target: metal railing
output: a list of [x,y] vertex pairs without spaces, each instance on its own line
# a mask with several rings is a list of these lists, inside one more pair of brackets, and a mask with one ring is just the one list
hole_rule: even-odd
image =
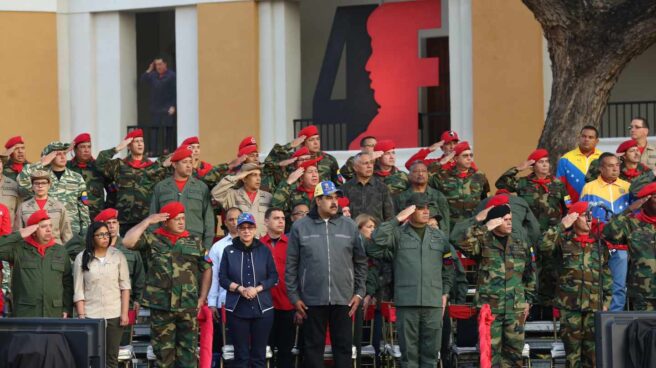
[[146,152],[146,157],[156,157],[173,152],[177,146],[177,126],[165,126],[140,124],[138,125],[131,125],[127,127],[127,131],[129,132],[135,129],[139,128],[143,129]]
[[607,104],[606,108],[602,114],[600,125],[600,135],[602,138],[625,137],[629,137],[629,132],[628,127],[632,118],[640,116],[646,118],[649,123],[653,124],[656,114],[656,101],[627,101],[625,102],[611,102]]
[[[418,113],[418,124],[417,141],[419,147],[423,147],[428,146],[438,141],[442,132],[449,129],[450,125],[450,112],[428,112],[428,113]],[[325,123],[323,124],[317,124],[321,138],[321,145],[323,150],[332,151],[347,150],[350,143],[347,138],[347,127],[346,123]],[[293,120],[294,132],[294,137],[302,129],[309,125],[313,124],[313,120],[306,118]]]

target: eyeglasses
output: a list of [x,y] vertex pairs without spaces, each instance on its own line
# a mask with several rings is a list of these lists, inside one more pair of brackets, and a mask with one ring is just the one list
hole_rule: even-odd
[[643,126],[631,125],[627,127],[628,130],[637,129],[641,129],[646,127]]
[[104,232],[102,233],[95,234],[93,235],[97,238],[110,238],[110,233],[108,232]]
[[248,231],[250,232],[255,231],[256,227],[254,226],[241,226],[237,228],[239,229],[237,230],[242,231]]
[[301,215],[305,216],[305,215],[309,214],[309,211],[298,211],[296,212],[292,212],[292,215],[295,216]]

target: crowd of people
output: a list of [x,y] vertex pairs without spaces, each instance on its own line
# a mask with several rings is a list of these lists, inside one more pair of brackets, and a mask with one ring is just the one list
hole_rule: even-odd
[[[545,148],[528,152],[525,160],[500,175],[493,196],[486,175],[476,166],[472,148],[453,131],[444,131],[439,142],[418,151],[405,164],[406,172],[397,167],[394,141],[366,137],[361,140],[361,150],[340,168],[336,159],[322,150],[317,126],[304,127],[293,141],[275,145],[262,162],[256,140],[248,136],[239,143],[235,160],[215,165],[202,160],[200,138],[188,137],[172,154],[152,160],[144,156],[143,131],[131,130],[123,141],[93,157],[90,134],[79,134],[72,143],[51,142],[36,161],[28,162],[22,137],[10,137],[1,156],[0,257],[3,261],[8,317],[105,318],[107,326],[107,367],[117,366],[118,347],[131,339],[125,327],[134,322],[135,311],[144,306],[150,310],[152,347],[159,367],[197,367],[198,311],[208,307],[217,326],[226,325],[236,367],[266,367],[267,346],[276,352],[274,362],[280,368],[294,367],[293,349],[297,331],[301,330],[301,359],[306,368],[322,367],[328,332],[335,367],[351,366],[352,345],[361,348],[363,312],[371,307],[380,321],[382,303],[393,302],[397,312],[397,329],[402,367],[435,366],[441,349],[445,357],[450,327],[447,306],[467,302],[467,283],[463,263],[477,271],[474,307],[489,306],[494,317],[491,327],[492,365],[521,366],[525,324],[529,315],[558,311],[569,366],[594,367],[594,311],[651,310],[656,309],[656,148],[648,144],[649,125],[643,117],[631,120],[630,138],[613,153],[598,151],[598,129],[586,125],[580,133],[578,146],[552,163]],[[214,334],[214,351],[221,352],[220,326]],[[373,346],[377,349],[382,335],[378,328]],[[438,158],[428,157],[439,148],[444,154]],[[127,148],[126,158],[113,157]]]

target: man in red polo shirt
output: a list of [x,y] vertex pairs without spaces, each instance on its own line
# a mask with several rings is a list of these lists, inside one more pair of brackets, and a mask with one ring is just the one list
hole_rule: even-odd
[[277,348],[278,354],[276,365],[277,368],[291,368],[294,366],[293,361],[293,356],[291,352],[294,344],[295,332],[294,323],[295,308],[288,298],[284,277],[288,243],[288,239],[284,233],[285,227],[285,215],[282,209],[273,207],[267,210],[265,214],[265,222],[267,234],[259,240],[271,250],[279,278],[278,283],[271,290],[274,307],[274,322],[270,337],[270,345]]

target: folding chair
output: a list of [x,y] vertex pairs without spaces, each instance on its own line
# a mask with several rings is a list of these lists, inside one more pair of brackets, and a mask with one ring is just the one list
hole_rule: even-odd
[[119,347],[118,358],[118,362],[120,367],[129,368],[136,364],[136,357],[132,343],[132,339],[134,331],[134,326],[132,323],[129,327],[129,332],[130,340],[128,345],[122,346]]
[[383,338],[384,344],[382,353],[383,363],[386,367],[395,367],[400,364],[401,352],[397,341],[396,320],[396,309],[392,302],[381,302],[381,313],[383,317],[384,326],[383,331]]
[[[363,318],[363,339],[361,342],[361,351],[360,355],[362,360],[361,365],[363,367],[370,367],[377,368],[377,362],[376,349],[374,348],[373,341],[375,326],[374,318],[376,306],[374,305],[369,305],[367,309],[365,310]],[[369,362],[365,364],[365,360]]]

